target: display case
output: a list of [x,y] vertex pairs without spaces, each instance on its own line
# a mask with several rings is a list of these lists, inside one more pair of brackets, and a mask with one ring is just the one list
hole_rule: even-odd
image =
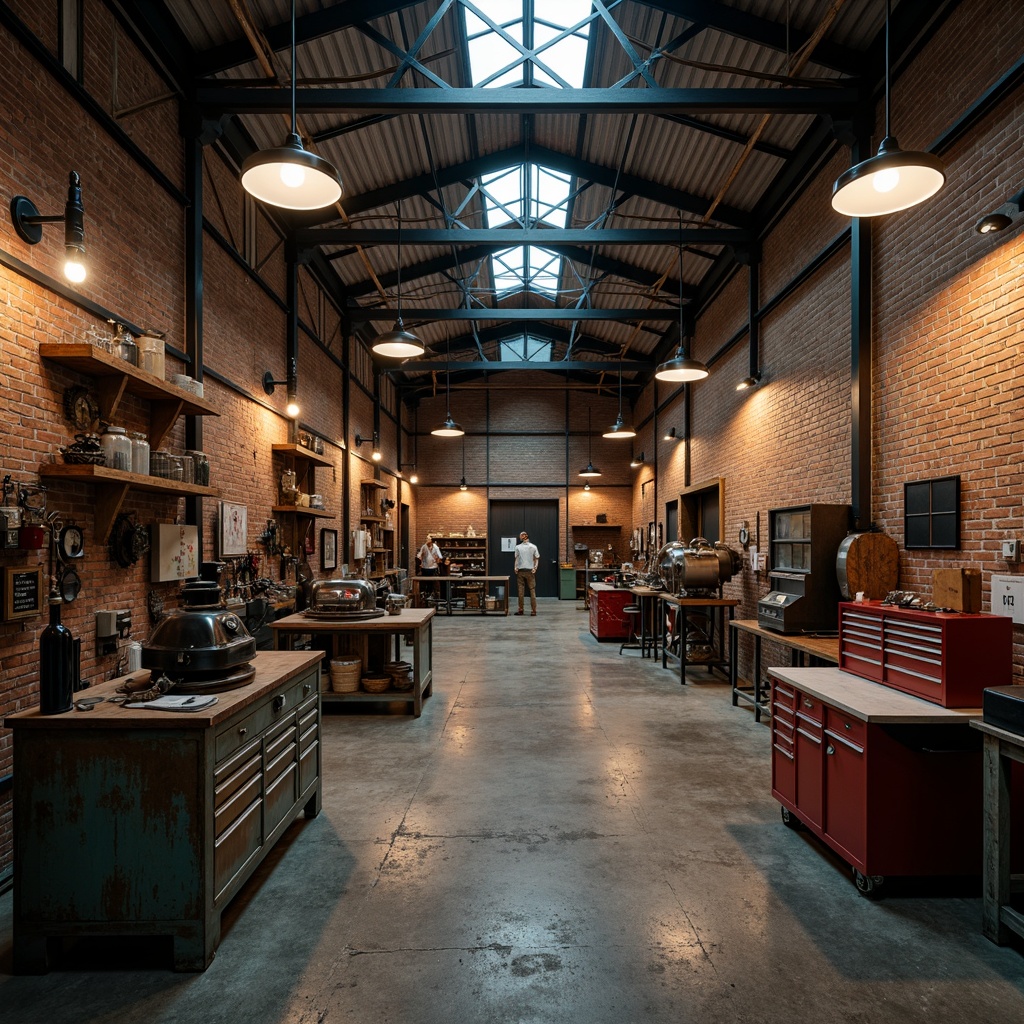
[[360,482],[361,509],[360,518],[360,527],[366,534],[365,552],[362,558],[357,557],[353,551],[353,561],[361,561],[363,574],[368,579],[383,579],[389,570],[394,570],[394,522],[389,513],[385,515],[381,507],[381,499],[386,496],[388,485],[382,481],[366,480]]
[[837,629],[838,605],[841,596],[836,571],[838,550],[849,529],[850,507],[846,505],[810,504],[769,511],[769,555],[771,591],[758,602],[758,624],[762,627],[784,633],[812,632]]
[[485,575],[487,571],[487,541],[485,535],[478,535],[474,537],[431,534],[447,562],[446,569],[448,573],[456,575]]

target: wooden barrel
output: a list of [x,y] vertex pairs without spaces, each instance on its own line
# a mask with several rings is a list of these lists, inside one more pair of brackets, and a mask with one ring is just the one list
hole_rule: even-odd
[[849,534],[841,543],[838,550],[836,569],[841,594],[845,600],[852,600],[858,592],[863,592],[867,600],[880,600],[897,587],[899,571],[899,555],[897,542],[886,535],[878,532]]

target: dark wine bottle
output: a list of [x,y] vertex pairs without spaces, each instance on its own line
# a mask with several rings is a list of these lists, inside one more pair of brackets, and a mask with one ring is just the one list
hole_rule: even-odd
[[48,715],[70,711],[73,705],[73,687],[74,639],[69,629],[61,623],[62,599],[52,594],[49,600],[50,622],[40,636],[40,713]]

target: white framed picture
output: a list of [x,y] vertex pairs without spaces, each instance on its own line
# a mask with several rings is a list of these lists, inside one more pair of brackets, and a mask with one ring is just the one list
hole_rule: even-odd
[[219,535],[219,549],[218,553],[220,558],[244,556],[247,552],[247,505],[228,501],[220,501]]

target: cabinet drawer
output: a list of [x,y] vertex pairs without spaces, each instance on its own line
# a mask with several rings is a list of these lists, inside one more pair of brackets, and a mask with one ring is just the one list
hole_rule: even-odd
[[314,731],[312,742],[307,746],[301,747],[299,758],[299,793],[304,792],[317,778],[319,767],[319,744],[317,735]]
[[298,766],[296,754],[297,748],[291,744],[280,756],[276,764],[267,768],[266,779],[264,826],[264,838],[269,837],[292,808],[297,797]]
[[257,795],[214,841],[214,879],[215,899],[219,898],[251,856],[260,847],[262,839],[262,801]]
[[771,689],[773,706],[781,708],[796,709],[797,693],[788,689],[782,684],[777,681],[772,681],[772,691]]
[[227,726],[218,733],[215,744],[215,756],[218,763],[252,740],[260,738],[262,734],[269,726],[274,719],[269,702],[265,702],[253,710],[245,717]]
[[798,719],[806,721],[811,721],[819,724],[823,724],[823,706],[818,699],[800,693],[796,710]]
[[216,769],[214,773],[214,809],[217,813],[252,776],[260,774],[262,767],[260,744],[258,740],[248,744],[235,755]]
[[782,731],[791,736],[796,726],[796,721],[794,712],[788,708],[774,703],[772,710],[772,719],[773,725],[778,731]]
[[237,820],[245,815],[254,803],[259,804],[261,796],[263,780],[258,768],[260,764],[257,760],[256,765],[257,770],[251,774],[237,773],[238,785],[229,793],[219,794],[214,816],[214,834],[217,841],[233,826]]
[[863,748],[866,740],[867,728],[867,723],[835,708],[827,707],[825,726],[826,732],[847,740]]

